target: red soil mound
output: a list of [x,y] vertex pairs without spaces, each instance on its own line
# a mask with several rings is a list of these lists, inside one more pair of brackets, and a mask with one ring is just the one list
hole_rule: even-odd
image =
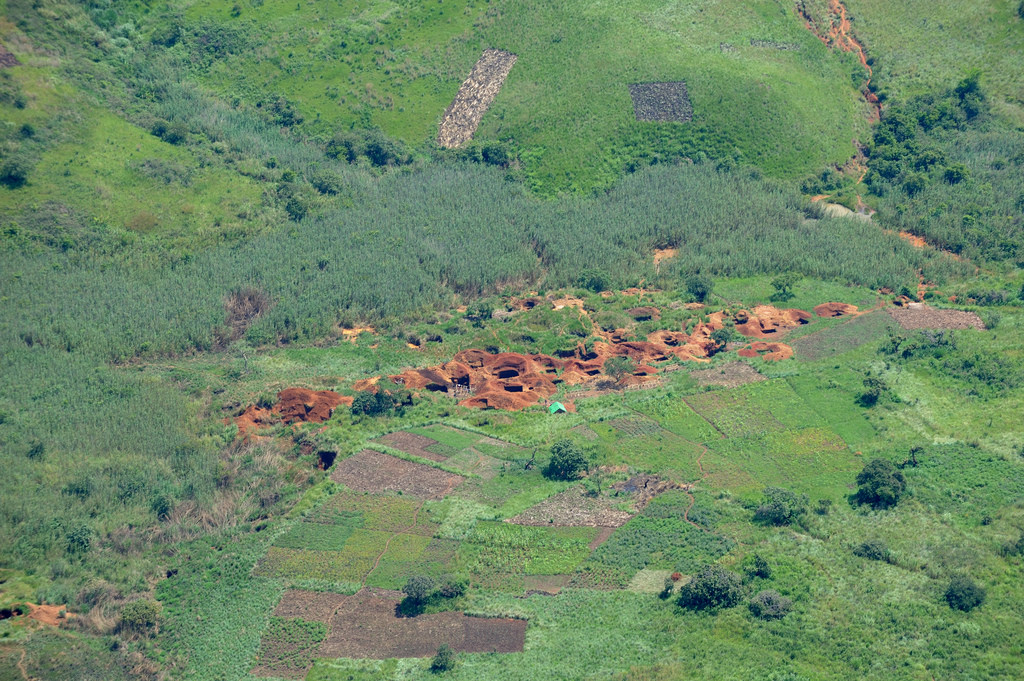
[[[735,330],[744,336],[758,338],[773,338],[782,336],[791,329],[809,323],[812,314],[798,309],[779,309],[769,305],[759,305],[749,311],[741,310],[734,315]],[[721,313],[717,313],[711,316],[720,318]]]
[[[67,611],[67,606],[59,605],[35,605],[30,603],[26,603],[30,610],[28,617],[47,625],[54,626],[59,626],[62,622],[75,616]],[[64,612],[64,617],[59,616],[61,612]]]
[[759,341],[753,343],[749,346],[738,351],[739,356],[750,358],[760,356],[766,361],[779,361],[793,357],[794,352],[790,346],[780,343],[771,343]]
[[814,313],[819,317],[828,318],[857,315],[859,311],[857,306],[849,304],[836,302],[831,302],[818,305],[813,308]]
[[278,402],[274,409],[274,413],[278,415],[286,423],[305,422],[320,423],[329,419],[337,406],[344,404],[350,407],[354,398],[340,395],[332,391],[313,391],[302,388],[288,388],[278,393]]
[[251,405],[240,415],[235,417],[234,421],[238,427],[240,435],[246,436],[251,431],[266,426],[272,425],[277,422],[277,419],[269,409],[262,408],[255,405]]

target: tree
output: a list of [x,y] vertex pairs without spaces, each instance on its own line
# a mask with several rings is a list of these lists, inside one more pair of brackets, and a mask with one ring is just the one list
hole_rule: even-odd
[[809,498],[805,495],[798,495],[784,488],[768,487],[764,489],[764,500],[755,511],[754,518],[757,522],[761,522],[778,526],[791,524],[808,510]]
[[419,605],[428,599],[433,593],[435,585],[434,579],[425,575],[413,575],[402,588],[402,591],[410,601],[411,603]]
[[588,468],[589,464],[588,458],[579,445],[568,439],[563,439],[554,443],[551,448],[551,459],[545,473],[549,477],[566,480],[575,479]]
[[705,302],[713,288],[713,281],[709,276],[703,273],[694,273],[687,278],[685,283],[687,292],[698,302]]
[[800,276],[793,272],[789,272],[778,275],[771,280],[771,284],[775,291],[770,297],[773,302],[786,301],[794,297],[792,290],[795,285],[799,280]]
[[448,671],[454,668],[457,660],[457,656],[454,650],[446,643],[438,648],[437,652],[432,660],[430,670],[436,673]]
[[945,594],[945,598],[950,607],[966,612],[970,611],[979,606],[984,602],[986,595],[985,589],[975,583],[968,575],[956,575],[951,580]]
[[756,617],[767,620],[780,619],[786,615],[792,609],[792,600],[783,596],[774,590],[763,590],[753,597],[748,605],[751,613]]
[[863,469],[857,476],[856,481],[859,486],[856,499],[859,503],[869,504],[875,508],[886,508],[896,505],[906,489],[906,482],[904,476],[890,460],[875,458],[868,462]]
[[767,579],[771,577],[772,573],[771,567],[765,558],[759,554],[753,554],[745,564],[743,568],[746,575],[751,578],[756,578]]
[[677,602],[681,607],[697,610],[713,610],[735,606],[739,603],[743,595],[742,581],[740,576],[718,565],[707,565],[698,572],[691,581],[680,589],[680,595]]
[[724,327],[713,332],[710,337],[716,344],[715,352],[725,348],[728,343],[734,338],[734,332],[729,327]]
[[611,285],[609,276],[604,272],[600,270],[591,268],[583,270],[577,278],[577,285],[596,293],[609,289]]
[[637,367],[636,361],[627,356],[617,356],[607,359],[603,366],[605,374],[615,380],[616,384],[621,385],[624,379],[633,374]]
[[884,379],[880,377],[868,376],[863,381],[865,391],[859,396],[858,400],[861,406],[868,408],[874,406],[888,389],[888,385]]

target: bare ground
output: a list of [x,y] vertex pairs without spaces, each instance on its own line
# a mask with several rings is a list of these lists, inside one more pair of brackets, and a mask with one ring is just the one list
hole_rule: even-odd
[[444,497],[464,481],[464,477],[425,465],[412,462],[372,450],[366,449],[336,464],[330,479],[354,490],[375,493],[391,491],[399,491],[414,497],[424,499],[439,499]]
[[438,142],[442,147],[456,148],[469,141],[473,136],[483,116],[500,90],[517,59],[516,55],[502,50],[486,49],[474,66],[468,78],[464,81],[452,103],[446,111],[439,126]]
[[764,381],[768,379],[752,366],[744,362],[734,361],[722,364],[712,368],[694,371],[689,374],[700,386],[710,385],[731,388],[737,387],[754,382]]
[[415,456],[439,462],[443,461],[449,457],[429,451],[427,448],[439,444],[434,440],[428,437],[404,431],[397,431],[378,438],[374,441]]
[[982,320],[976,313],[964,311],[932,308],[923,303],[913,303],[903,308],[888,308],[887,311],[903,329],[911,330],[924,329],[933,329],[942,330],[974,328],[984,330],[985,326]]

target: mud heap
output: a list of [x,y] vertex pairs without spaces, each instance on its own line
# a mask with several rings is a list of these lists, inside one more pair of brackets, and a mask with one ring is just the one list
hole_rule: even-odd
[[274,425],[280,422],[291,424],[303,422],[320,423],[327,421],[339,405],[351,406],[353,398],[330,391],[314,391],[303,388],[289,388],[278,392],[278,402],[270,409],[251,404],[242,414],[233,419],[239,429],[239,434],[245,435],[254,429]]
[[833,318],[847,316],[854,316],[859,314],[858,306],[837,302],[829,302],[815,306],[813,309],[815,315],[822,318]]

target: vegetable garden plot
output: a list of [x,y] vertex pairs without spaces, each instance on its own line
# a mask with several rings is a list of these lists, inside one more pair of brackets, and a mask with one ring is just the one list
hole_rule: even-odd
[[921,329],[967,329],[974,328],[984,330],[986,325],[976,313],[967,311],[931,308],[922,303],[913,303],[903,308],[888,308],[888,312],[899,324],[904,329],[912,330]]
[[691,121],[693,112],[685,81],[670,82],[636,83],[628,86],[633,103],[635,116],[637,121],[666,121],[687,122]]
[[702,386],[708,385],[720,387],[738,387],[750,383],[764,381],[768,379],[752,366],[745,362],[733,361],[724,363],[709,369],[704,369],[690,372],[689,376]]
[[634,514],[613,508],[615,502],[620,500],[608,498],[598,498],[587,496],[581,487],[574,487],[555,495],[517,515],[508,521],[513,524],[533,526],[596,527],[618,527],[626,523]]
[[811,361],[833,357],[855,349],[884,335],[885,331],[893,326],[893,320],[887,315],[877,311],[858,316],[840,324],[817,331],[792,341],[791,346],[798,357],[804,360]]
[[367,589],[346,598],[333,619],[329,633],[317,653],[318,657],[345,657],[378,659],[433,656],[441,644],[446,643],[458,652],[497,652],[501,653],[522,652],[527,622],[522,619],[470,617],[458,612],[448,612],[407,617],[397,617],[395,611],[402,595],[375,595]]
[[484,114],[488,109],[501,88],[518,57],[510,52],[494,49],[486,49],[462,85],[443,117],[439,127],[438,142],[442,147],[456,148],[469,141],[473,136]]
[[437,441],[425,436],[405,431],[398,431],[383,436],[372,441],[394,448],[411,455],[439,462],[444,461],[449,457],[445,454],[433,451],[429,448],[439,445]]
[[449,493],[464,481],[464,477],[420,464],[411,462],[372,450],[363,450],[337,464],[331,475],[332,480],[357,491],[378,492],[397,491],[417,498],[430,499],[440,499]]

